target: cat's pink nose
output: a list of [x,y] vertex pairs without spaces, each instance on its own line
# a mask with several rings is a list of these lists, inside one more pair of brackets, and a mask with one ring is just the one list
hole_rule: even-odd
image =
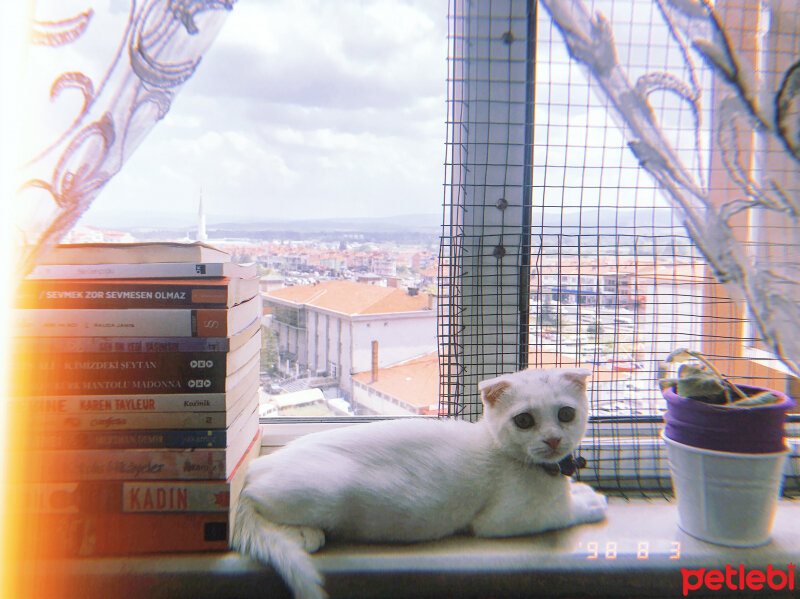
[[560,443],[561,439],[559,438],[551,438],[544,440],[544,443],[548,445],[552,450],[556,450],[558,447]]

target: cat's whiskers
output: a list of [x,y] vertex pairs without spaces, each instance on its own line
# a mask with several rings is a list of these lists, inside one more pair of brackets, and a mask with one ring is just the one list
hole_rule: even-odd
[[534,457],[528,454],[524,454],[523,457],[522,463],[525,468],[529,468],[537,464],[535,460]]
[[571,452],[571,449],[565,446],[558,449],[553,449],[548,446],[546,447],[536,447],[530,448],[526,457],[531,459],[535,463],[556,463]]

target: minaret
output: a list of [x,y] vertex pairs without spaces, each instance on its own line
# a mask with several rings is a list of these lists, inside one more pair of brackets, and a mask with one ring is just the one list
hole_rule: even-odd
[[199,201],[198,216],[197,241],[203,242],[207,242],[207,237],[205,215],[203,204],[202,188],[201,188]]

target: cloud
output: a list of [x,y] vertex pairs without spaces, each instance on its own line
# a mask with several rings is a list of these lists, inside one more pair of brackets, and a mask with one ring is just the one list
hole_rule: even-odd
[[[214,95],[226,94],[272,102],[280,102],[325,108],[402,107],[420,97],[441,94],[444,87],[446,40],[446,3],[436,2],[443,8],[437,23],[417,7],[390,0],[376,0],[372,2],[354,2],[240,3],[205,60],[203,78],[193,90]],[[440,68],[432,68],[426,63],[439,54]]]
[[157,125],[95,203],[107,211],[114,205],[171,207],[194,214],[201,187],[208,213],[228,212],[232,218],[274,214],[283,217],[383,216],[407,212],[439,213],[441,203],[446,111],[447,0],[344,0],[333,3],[320,0],[283,0],[271,2],[239,0],[195,73],[176,98],[166,118]]

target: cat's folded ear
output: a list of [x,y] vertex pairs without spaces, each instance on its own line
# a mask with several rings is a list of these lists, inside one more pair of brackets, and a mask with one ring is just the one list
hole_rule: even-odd
[[479,391],[481,392],[484,405],[490,406],[494,406],[503,393],[512,386],[510,382],[502,379],[502,377],[495,377],[495,378],[479,382],[478,387]]
[[560,374],[561,378],[565,381],[570,388],[578,392],[586,392],[586,379],[591,375],[591,371],[587,369],[575,368],[577,369],[564,369]]

